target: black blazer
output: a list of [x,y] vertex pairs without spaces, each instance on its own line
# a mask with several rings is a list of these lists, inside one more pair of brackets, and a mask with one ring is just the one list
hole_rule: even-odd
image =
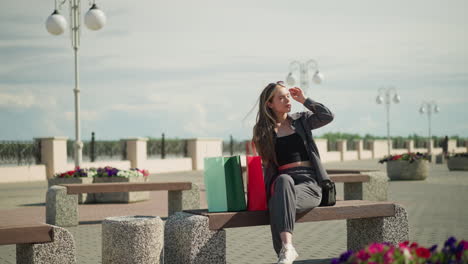
[[[296,133],[300,135],[303,140],[309,155],[311,163],[316,169],[320,183],[323,180],[330,179],[326,171],[321,164],[320,155],[312,134],[312,130],[323,126],[329,123],[334,119],[334,115],[327,107],[320,103],[316,102],[309,98],[307,98],[303,105],[311,111],[292,113],[294,114],[288,114],[288,117],[291,121],[292,126]],[[271,163],[263,167],[264,172],[265,184],[267,198],[269,201],[270,193],[270,187],[278,175],[278,168],[275,164]]]

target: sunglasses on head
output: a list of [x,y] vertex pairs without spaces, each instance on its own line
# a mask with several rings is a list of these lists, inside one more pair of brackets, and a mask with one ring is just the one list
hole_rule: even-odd
[[271,88],[272,88],[276,86],[277,85],[279,85],[285,87],[284,82],[285,81],[278,81],[275,83],[271,83],[268,85],[270,89]]

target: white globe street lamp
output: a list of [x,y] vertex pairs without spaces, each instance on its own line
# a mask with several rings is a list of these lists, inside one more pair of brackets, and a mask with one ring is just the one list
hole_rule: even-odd
[[65,30],[67,26],[67,23],[65,18],[55,9],[53,13],[50,15],[46,21],[46,28],[49,33],[54,35],[58,35],[62,34]]
[[[72,47],[74,51],[74,64],[75,86],[74,90],[75,100],[75,135],[76,137],[74,147],[74,156],[75,166],[78,167],[81,165],[83,143],[81,142],[80,129],[80,99],[79,95],[80,91],[79,85],[78,56],[78,52],[80,41],[81,18],[80,15],[81,5],[80,0],[68,0],[70,13],[70,26],[72,43]],[[60,8],[68,1],[66,0],[62,0],[57,8],[57,0],[55,0],[55,8],[53,13],[46,19],[46,28],[48,32],[54,35],[58,35],[62,34],[67,26],[67,23],[65,19],[59,12]],[[92,6],[86,14],[85,17],[85,23],[88,28],[92,30],[99,30],[106,24],[106,15],[98,8],[93,0]]]
[[85,23],[88,28],[92,30],[98,30],[102,28],[105,24],[107,19],[104,13],[104,12],[99,9],[98,8],[96,4],[93,4],[91,8],[89,10],[85,15]]
[[297,77],[295,77],[294,72],[299,72],[299,76],[300,88],[302,88],[305,94],[307,94],[307,92],[310,88],[310,84],[309,71],[310,69],[314,70],[314,74],[311,80],[317,84],[321,84],[324,78],[322,72],[321,74],[318,68],[318,64],[315,60],[311,59],[304,63],[295,60],[290,63],[289,68],[289,72],[286,78],[286,83],[290,86],[295,86]]
[[420,114],[422,114],[427,113],[428,119],[428,143],[427,141],[428,154],[431,154],[432,150],[431,143],[431,136],[432,138],[431,131],[431,119],[433,111],[435,113],[441,112],[439,107],[435,101],[431,101],[429,102],[423,101],[419,109]]
[[[381,104],[385,102],[386,109],[387,123],[387,137],[388,155],[391,155],[390,148],[391,150],[390,129],[390,105],[392,101],[396,104],[400,102],[400,97],[397,93],[396,89],[393,87],[383,87],[378,90],[379,95],[376,98],[376,102],[377,104]],[[393,94],[393,99],[392,96],[392,92]]]
[[317,70],[314,74],[313,78],[311,79],[317,84],[321,84],[324,78],[322,73],[321,73]]

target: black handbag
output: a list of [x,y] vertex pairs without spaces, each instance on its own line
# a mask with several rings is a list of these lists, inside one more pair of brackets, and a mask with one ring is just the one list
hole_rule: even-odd
[[319,206],[332,206],[336,204],[336,189],[335,184],[333,181],[329,180],[323,180],[320,185],[322,189],[322,198],[321,202]]

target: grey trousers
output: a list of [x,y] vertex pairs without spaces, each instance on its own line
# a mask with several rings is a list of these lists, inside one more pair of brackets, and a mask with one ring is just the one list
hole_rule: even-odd
[[270,224],[274,249],[278,255],[282,247],[282,242],[280,236],[280,232],[289,232],[293,234],[296,217],[296,213],[300,213],[317,207],[321,203],[322,192],[321,188],[318,184],[317,177],[313,168],[307,167],[297,167],[279,171],[271,189],[272,193],[268,203],[270,218]]

